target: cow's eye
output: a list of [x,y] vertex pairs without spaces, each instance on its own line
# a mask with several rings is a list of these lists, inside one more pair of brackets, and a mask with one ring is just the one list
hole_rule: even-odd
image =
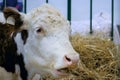
[[42,32],[43,29],[42,28],[38,28],[36,32],[38,33]]

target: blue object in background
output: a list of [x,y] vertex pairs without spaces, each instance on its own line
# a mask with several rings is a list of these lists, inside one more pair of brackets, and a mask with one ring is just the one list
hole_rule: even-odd
[[23,10],[23,0],[0,0],[0,8],[1,12],[4,8],[5,7],[14,7],[20,11],[21,13]]

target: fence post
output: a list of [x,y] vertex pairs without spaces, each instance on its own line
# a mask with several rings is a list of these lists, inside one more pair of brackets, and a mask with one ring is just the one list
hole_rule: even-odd
[[111,0],[111,38],[112,42],[114,40],[113,36],[114,38],[114,0]]
[[48,3],[48,0],[46,0],[46,3]]
[[67,0],[67,18],[70,22],[71,25],[71,0]]
[[3,0],[3,10],[6,6],[6,0]]
[[92,0],[90,0],[90,34],[94,33],[93,32],[92,27],[92,2],[93,4]]
[[27,2],[28,1],[24,0],[24,13],[28,12],[27,11]]

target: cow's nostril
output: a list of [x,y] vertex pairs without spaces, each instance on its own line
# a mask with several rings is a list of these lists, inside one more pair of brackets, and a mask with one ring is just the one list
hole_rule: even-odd
[[65,59],[69,62],[71,62],[71,59],[69,57],[65,56]]
[[79,60],[79,55],[65,55],[64,58],[67,63],[67,64],[72,65],[77,64]]

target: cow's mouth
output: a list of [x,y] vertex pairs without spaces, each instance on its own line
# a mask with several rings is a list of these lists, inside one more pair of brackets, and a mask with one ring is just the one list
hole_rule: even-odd
[[63,73],[69,73],[70,71],[70,69],[66,68],[63,68],[56,70]]
[[56,72],[57,75],[62,76],[68,76],[70,74],[71,70],[68,68],[60,68],[62,69],[57,69]]

